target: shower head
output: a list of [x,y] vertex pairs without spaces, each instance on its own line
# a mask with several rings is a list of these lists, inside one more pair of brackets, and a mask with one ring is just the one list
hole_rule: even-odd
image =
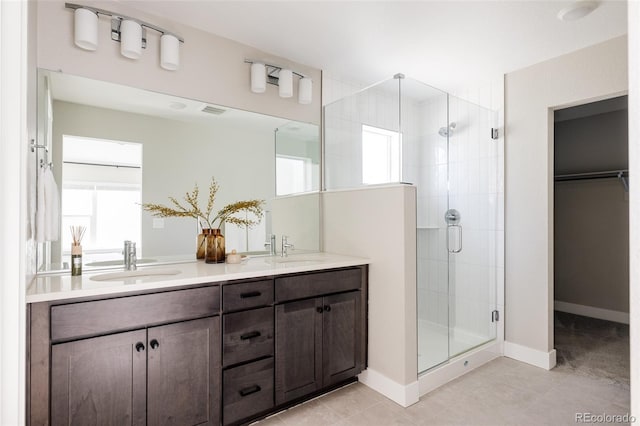
[[440,136],[444,137],[448,137],[453,135],[456,124],[455,122],[451,122],[448,127],[441,127],[438,132]]

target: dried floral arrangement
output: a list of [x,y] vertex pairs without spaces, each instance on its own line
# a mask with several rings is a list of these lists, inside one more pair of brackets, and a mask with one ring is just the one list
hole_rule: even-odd
[[[198,220],[202,228],[219,228],[225,223],[231,223],[240,226],[252,227],[260,222],[262,217],[263,211],[264,200],[252,200],[240,201],[229,204],[218,211],[215,216],[211,219],[216,195],[220,187],[213,176],[209,188],[209,194],[206,207],[204,211],[199,207],[198,199],[199,195],[199,189],[196,183],[192,192],[187,192],[183,198],[187,205],[182,205],[175,197],[168,197],[174,207],[151,203],[146,203],[142,204],[143,209],[152,213],[153,216],[162,218],[169,217],[191,217]],[[233,215],[242,212],[252,213],[258,219],[241,218]]]

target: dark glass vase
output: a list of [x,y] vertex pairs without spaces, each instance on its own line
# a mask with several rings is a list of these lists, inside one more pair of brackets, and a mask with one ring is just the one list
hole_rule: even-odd
[[212,230],[208,228],[203,228],[201,233],[197,235],[197,249],[196,258],[199,259],[205,259],[206,249],[206,236],[210,234]]
[[205,259],[206,263],[225,263],[225,241],[220,229],[211,229],[211,233],[206,236],[206,246]]

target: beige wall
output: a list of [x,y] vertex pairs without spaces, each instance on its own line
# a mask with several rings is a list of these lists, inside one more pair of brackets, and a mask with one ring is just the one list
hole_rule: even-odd
[[[359,189],[323,193],[324,251],[370,258],[369,281],[369,336],[368,349],[369,369],[402,386],[410,385],[417,381],[416,251],[416,212],[415,187],[404,185],[385,187],[367,187]],[[377,389],[384,393],[386,389]]]
[[271,233],[276,235],[276,251],[281,254],[281,248],[282,236],[287,236],[289,243],[294,245],[294,249],[300,252],[309,251],[318,251],[320,244],[320,194],[316,192],[274,198],[271,203],[271,217],[272,229]]
[[[631,382],[631,414],[637,417],[640,416],[640,363],[636,361],[640,352],[640,185],[630,186],[630,308],[630,324],[631,368],[630,374]],[[628,5],[629,51],[629,117],[640,117],[640,2],[630,1]],[[629,136],[629,165],[630,173],[636,176],[640,175],[640,120],[634,119],[630,121]]]
[[578,104],[622,94],[627,90],[627,37],[620,37],[505,75],[505,118],[506,122],[505,171],[505,234],[506,289],[505,340],[529,349],[545,353],[553,350],[553,185],[553,109]]
[[554,266],[555,300],[580,305],[622,312],[629,312],[629,208],[628,195],[617,178],[607,179],[556,182],[555,187],[555,237]]
[[[38,1],[38,67],[122,84],[246,110],[284,117],[294,120],[319,124],[321,111],[321,70],[304,66],[236,42],[174,22],[159,18],[115,1],[83,2],[83,4],[117,12],[150,22],[182,36],[185,41],[180,50],[181,62],[180,69],[176,71],[167,71],[159,67],[159,33],[147,30],[147,46],[139,60],[128,59],[119,54],[120,44],[110,39],[110,19],[102,15],[99,20],[99,47],[95,52],[86,51],[75,46],[73,40],[73,10],[64,8],[64,0]],[[291,67],[295,70],[310,76],[314,82],[313,103],[309,105],[297,104],[297,87],[292,98],[283,99],[278,96],[276,86],[268,85],[267,92],[262,94],[253,94],[249,88],[250,65],[243,63],[245,59],[261,60]]]

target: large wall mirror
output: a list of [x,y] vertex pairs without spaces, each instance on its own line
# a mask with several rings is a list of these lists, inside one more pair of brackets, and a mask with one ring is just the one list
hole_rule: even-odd
[[[71,244],[70,226],[86,226],[86,232],[82,242],[85,269],[122,266],[122,247],[125,239],[137,242],[139,264],[195,260],[198,225],[194,218],[155,218],[140,207],[142,203],[170,204],[169,196],[180,199],[197,184],[200,190],[200,206],[206,206],[209,185],[213,176],[220,186],[215,201],[214,212],[232,202],[251,199],[265,199],[265,213],[259,225],[251,228],[242,228],[227,224],[224,229],[227,250],[256,254],[266,253],[264,244],[269,234],[284,235],[301,251],[319,251],[319,197],[320,143],[318,126],[134,88],[46,70],[38,70],[38,143],[50,148],[45,162],[45,150],[37,150],[40,170],[50,166],[60,193],[60,210],[46,213],[46,218],[60,223],[60,237],[53,241],[42,240],[38,246],[38,272],[68,269]],[[36,226],[47,226],[47,221],[37,220]]]

